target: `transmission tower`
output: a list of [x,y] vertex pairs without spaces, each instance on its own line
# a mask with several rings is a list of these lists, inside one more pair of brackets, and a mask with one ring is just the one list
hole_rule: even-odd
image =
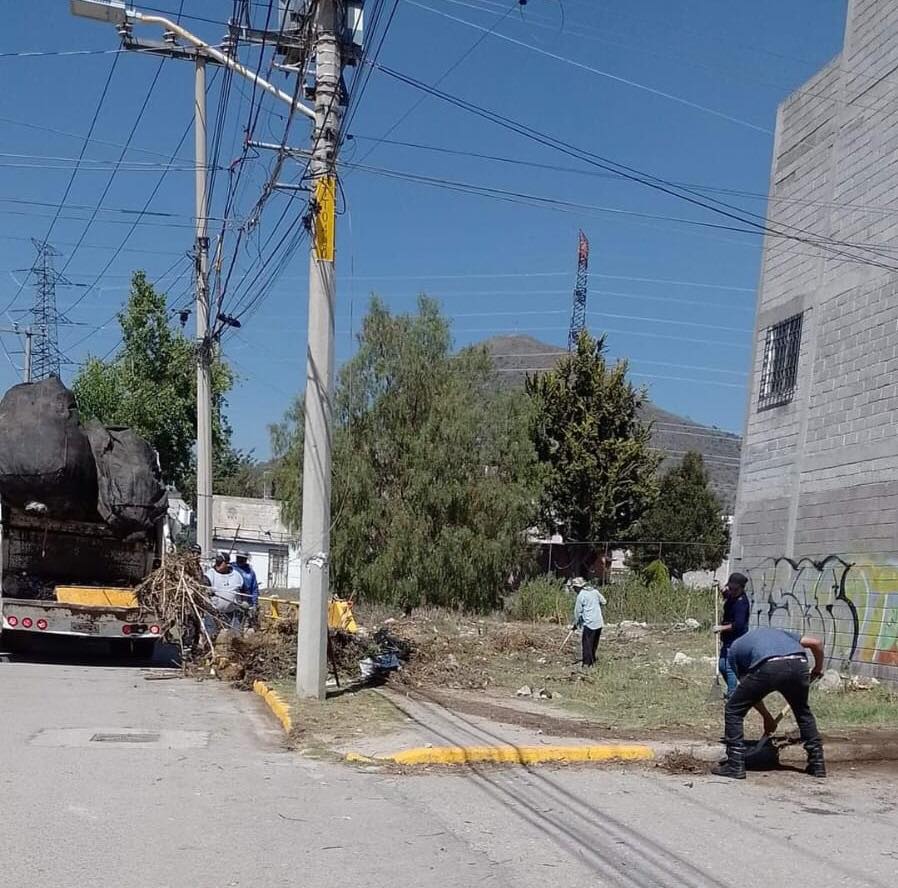
[[588,280],[589,241],[584,232],[580,229],[578,245],[578,265],[576,282],[574,290],[571,320],[569,334],[569,351],[574,351],[579,335],[586,327],[587,294]]
[[53,376],[59,376],[61,364],[64,360],[58,345],[58,329],[60,322],[56,298],[56,285],[71,285],[69,281],[54,269],[54,258],[60,255],[49,243],[31,239],[38,253],[30,271],[34,278],[35,297],[31,311],[34,334],[32,346],[32,379],[36,381]]

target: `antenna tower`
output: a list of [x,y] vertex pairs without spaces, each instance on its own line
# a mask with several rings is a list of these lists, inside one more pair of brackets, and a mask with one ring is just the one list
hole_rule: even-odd
[[573,295],[573,301],[568,346],[570,351],[574,350],[580,333],[586,329],[586,319],[588,280],[589,241],[584,232],[580,229],[578,245],[578,265],[576,282]]
[[38,253],[30,272],[34,277],[35,298],[31,311],[34,334],[32,349],[32,379],[36,381],[53,376],[60,377],[60,367],[64,360],[58,345],[58,329],[60,322],[56,299],[56,285],[70,285],[70,281],[56,271],[54,265],[54,258],[60,255],[48,242],[31,239]]

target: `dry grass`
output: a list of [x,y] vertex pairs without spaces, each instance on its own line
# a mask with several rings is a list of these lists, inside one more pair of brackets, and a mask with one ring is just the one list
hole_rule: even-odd
[[272,685],[291,708],[294,726],[290,740],[295,747],[309,752],[322,752],[346,745],[361,738],[387,734],[404,724],[405,717],[391,702],[374,689],[361,687],[348,689],[344,692],[333,692],[325,702],[296,699],[293,681],[279,681]]

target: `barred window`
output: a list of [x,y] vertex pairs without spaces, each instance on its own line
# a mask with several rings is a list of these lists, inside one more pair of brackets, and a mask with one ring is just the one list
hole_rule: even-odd
[[793,397],[796,382],[802,327],[803,314],[798,314],[767,328],[765,339],[764,356],[761,376],[758,409],[763,410],[789,403]]

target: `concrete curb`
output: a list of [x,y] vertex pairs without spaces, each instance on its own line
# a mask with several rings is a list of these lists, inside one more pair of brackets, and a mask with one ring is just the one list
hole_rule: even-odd
[[654,749],[646,745],[602,744],[598,745],[494,746],[464,746],[420,747],[406,749],[393,753],[373,757],[352,753],[346,754],[346,761],[358,763],[392,763],[409,766],[432,765],[464,765],[482,763],[529,765],[533,764],[632,761],[649,761],[655,757]]
[[276,691],[272,690],[265,682],[257,680],[253,685],[254,692],[260,696],[265,702],[268,707],[278,719],[282,725],[285,732],[289,734],[292,731],[293,725],[289,707]]

